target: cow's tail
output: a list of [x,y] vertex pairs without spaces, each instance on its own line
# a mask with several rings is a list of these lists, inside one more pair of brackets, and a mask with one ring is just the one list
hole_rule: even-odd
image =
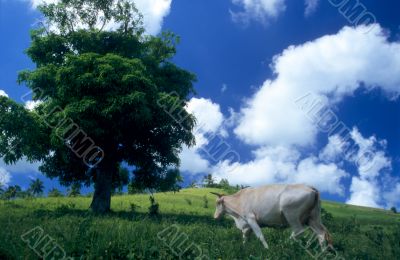
[[329,247],[333,248],[333,241],[331,235],[327,229],[322,223],[321,214],[321,203],[320,194],[318,190],[314,188],[313,189],[315,193],[315,199],[314,206],[312,210],[311,215],[321,228],[324,232],[324,237],[327,242]]

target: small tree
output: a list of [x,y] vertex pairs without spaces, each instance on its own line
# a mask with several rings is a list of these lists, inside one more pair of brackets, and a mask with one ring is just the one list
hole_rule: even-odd
[[127,185],[129,182],[129,170],[125,168],[120,166],[119,168],[119,172],[115,177],[113,181],[113,194],[116,195],[121,195],[123,192],[123,187]]
[[197,186],[196,181],[192,181],[190,185],[188,186],[191,188],[196,188]]
[[39,179],[36,179],[31,181],[30,186],[28,190],[32,195],[33,196],[41,196],[39,195],[43,194],[44,186],[43,182]]
[[63,195],[58,189],[54,188],[50,190],[48,194],[48,197],[63,197]]
[[226,179],[221,179],[221,181],[219,183],[220,188],[225,189],[229,189],[230,187],[229,181]]
[[394,213],[397,214],[397,210],[396,207],[393,206],[393,208],[392,206],[390,210]]
[[152,194],[149,198],[150,202],[150,205],[148,209],[150,217],[151,216],[155,216],[159,215],[159,206],[158,201],[157,203],[153,195]]
[[70,187],[70,189],[68,191],[68,197],[74,197],[79,196],[81,195],[80,188],[81,190],[81,185],[78,183],[73,183]]
[[210,188],[215,187],[215,180],[213,178],[212,174],[208,174],[204,177],[204,181],[203,182],[205,187],[209,187]]
[[17,185],[13,186],[9,186],[4,193],[3,196],[6,200],[10,200],[15,198],[19,196],[22,191],[21,187]]

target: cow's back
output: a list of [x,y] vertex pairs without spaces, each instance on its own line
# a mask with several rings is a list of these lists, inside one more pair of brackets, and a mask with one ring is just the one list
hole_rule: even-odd
[[256,188],[247,188],[242,190],[236,194],[238,205],[244,214],[253,213],[256,217],[258,223],[263,226],[281,226],[287,224],[286,220],[282,213],[284,209],[289,207],[301,209],[311,207],[307,204],[313,203],[311,196],[314,191],[314,188],[308,186],[299,184],[300,185],[273,184],[275,185],[268,185]]

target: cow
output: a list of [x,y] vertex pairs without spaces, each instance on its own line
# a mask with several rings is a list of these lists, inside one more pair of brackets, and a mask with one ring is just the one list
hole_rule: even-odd
[[262,243],[267,250],[268,246],[260,227],[286,227],[290,226],[292,230],[291,238],[295,238],[305,231],[305,226],[309,226],[316,235],[321,246],[327,240],[329,248],[333,248],[331,236],[321,221],[321,209],[320,194],[318,190],[312,187],[301,184],[290,185],[278,184],[254,188],[249,188],[243,189],[232,195],[225,195],[217,193],[211,193],[218,196],[216,200],[216,210],[214,216],[215,219],[219,219],[225,214],[233,218],[237,227],[243,232],[243,243],[246,243],[249,235],[252,231]]

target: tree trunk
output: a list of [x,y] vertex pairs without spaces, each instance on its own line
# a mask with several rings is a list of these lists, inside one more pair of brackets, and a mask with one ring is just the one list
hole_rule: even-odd
[[114,167],[112,163],[107,164],[106,162],[102,162],[100,166],[96,171],[95,179],[94,181],[95,185],[94,186],[95,190],[90,208],[96,213],[102,214],[106,213],[110,211],[111,198],[112,184],[112,176],[117,172],[117,167]]

